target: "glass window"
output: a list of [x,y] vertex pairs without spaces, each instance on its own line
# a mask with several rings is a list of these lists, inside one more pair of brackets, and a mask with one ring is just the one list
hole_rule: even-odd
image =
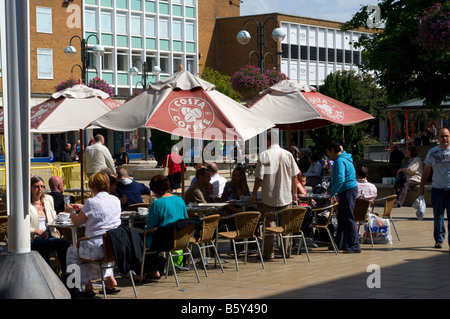
[[195,2],[195,0],[185,0],[185,5],[188,6],[194,6]]
[[52,33],[52,9],[50,8],[40,7],[36,7],[36,24],[37,32],[40,33]]
[[125,15],[116,15],[116,31],[117,33],[126,34],[128,33],[127,27],[128,25],[127,20],[127,16]]
[[172,22],[172,26],[173,38],[176,39],[182,39],[182,28],[181,21],[175,20]]
[[112,64],[112,53],[110,52],[105,52],[102,57],[102,61],[103,63],[102,67],[102,71],[105,70],[111,70],[113,69]]
[[161,73],[169,73],[169,58],[165,56],[161,56],[163,57],[160,57],[160,63]]
[[37,60],[38,74],[38,78],[41,79],[53,79],[53,50],[51,49],[37,49],[38,61]]
[[287,44],[282,44],[282,53],[283,51],[282,57],[285,58],[289,58],[289,45]]
[[117,71],[123,71],[127,72],[129,71],[128,62],[128,57],[127,53],[123,53],[119,52],[117,54]]
[[101,28],[102,32],[112,32],[112,17],[110,12],[102,12],[101,15]]
[[187,58],[186,61],[186,70],[193,74],[196,74],[195,62],[194,58]]
[[139,16],[131,16],[131,34],[134,35],[142,35],[141,28],[141,17]]
[[179,71],[180,64],[181,66],[182,64],[182,58],[180,57],[174,57],[173,60],[173,73],[175,73]]
[[159,22],[159,36],[162,38],[168,38],[169,36],[169,24],[167,19],[160,19]]
[[97,31],[96,14],[96,13],[97,12],[93,11],[86,10],[85,13],[84,17],[85,19],[85,26],[86,30]]
[[310,60],[317,60],[317,47],[310,47]]
[[189,22],[185,24],[186,32],[186,40],[189,41],[195,41],[195,29],[194,24],[195,23]]
[[146,18],[145,21],[145,26],[146,36],[150,36],[154,37],[156,36],[155,29],[155,19],[153,18]]

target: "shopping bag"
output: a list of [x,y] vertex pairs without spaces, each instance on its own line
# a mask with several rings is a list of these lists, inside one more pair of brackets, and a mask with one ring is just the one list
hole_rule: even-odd
[[416,209],[416,215],[417,219],[422,220],[424,216],[426,208],[426,203],[424,197],[424,195],[420,195],[414,202],[412,205],[412,207]]
[[163,175],[166,176],[170,175],[169,174],[169,166],[168,168],[169,156],[171,155],[167,155],[166,159],[165,168],[164,166],[164,171]]
[[[365,225],[364,230],[363,239],[365,243],[371,243],[370,236],[372,234],[373,244],[392,244],[392,238],[390,224],[389,219],[384,219],[377,216],[373,214],[369,214],[369,219],[368,224],[370,225]],[[370,228],[370,232],[369,230],[368,226]]]

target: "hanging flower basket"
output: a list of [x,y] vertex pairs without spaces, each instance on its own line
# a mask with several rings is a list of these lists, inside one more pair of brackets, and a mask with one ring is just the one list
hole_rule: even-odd
[[232,88],[246,99],[249,100],[253,98],[258,95],[258,93],[277,83],[282,80],[286,79],[285,74],[274,68],[273,69],[269,69],[262,73],[260,68],[250,65],[246,65],[246,66],[233,74],[231,78]]
[[79,81],[74,79],[71,76],[69,79],[61,82],[56,85],[58,86],[55,86],[56,92],[58,92],[68,88],[70,88],[76,85],[80,84],[80,82]]
[[97,77],[94,78],[90,80],[88,85],[89,87],[97,89],[109,94],[111,96],[109,97],[113,97],[113,90],[111,86],[108,83],[101,79]]
[[450,1],[446,1],[443,3],[437,3],[427,10],[423,11],[422,15],[419,20],[417,42],[424,48],[428,50],[443,50],[447,51],[450,50]]
[[[96,77],[92,79],[91,79],[87,85],[89,87],[100,90],[110,95],[110,97],[113,97],[113,90],[111,86],[108,83],[101,79],[97,77]],[[55,85],[56,92],[58,92],[68,88],[70,88],[76,85],[80,84],[81,83],[77,80],[70,77],[69,79],[61,82],[56,86]]]

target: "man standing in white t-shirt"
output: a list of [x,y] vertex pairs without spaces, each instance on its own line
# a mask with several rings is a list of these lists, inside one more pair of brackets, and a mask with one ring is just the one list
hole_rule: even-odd
[[[296,189],[297,175],[300,171],[291,153],[281,148],[278,143],[278,135],[271,131],[267,136],[267,150],[261,153],[256,165],[255,174],[255,181],[253,191],[253,201],[256,202],[258,189],[262,186],[262,201],[263,205],[261,213],[271,212],[284,209],[291,205],[293,201],[297,201]],[[274,259],[273,246],[274,235],[269,235],[264,237],[264,250],[263,255],[264,259]],[[274,223],[274,215],[270,215],[266,220],[266,227]]]
[[[435,248],[442,248],[442,243],[444,242],[446,233],[444,219],[446,209],[450,227],[450,221],[449,217],[450,209],[450,133],[447,128],[443,128],[439,131],[438,139],[439,145],[434,147],[428,152],[424,161],[424,165],[418,194],[423,196],[425,184],[428,180],[430,173],[433,172],[432,179],[432,191],[431,196],[434,220],[434,231],[433,235],[435,240]],[[450,236],[449,238],[449,246],[450,244]]]
[[108,149],[104,144],[104,138],[101,134],[95,135],[95,143],[87,147],[83,154],[83,158],[85,171],[89,178],[93,174],[100,171],[105,168],[109,168],[114,176],[116,173],[114,162],[112,157]]

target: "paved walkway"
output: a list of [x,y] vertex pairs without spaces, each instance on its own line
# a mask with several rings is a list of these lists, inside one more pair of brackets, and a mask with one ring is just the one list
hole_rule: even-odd
[[[173,311],[181,311],[190,303],[200,305],[208,300],[214,300],[224,307],[227,300],[236,299],[248,303],[247,299],[262,299],[269,303],[275,299],[352,299],[356,298],[373,299],[425,299],[448,298],[450,294],[450,274],[448,270],[450,262],[449,244],[445,243],[442,249],[433,249],[434,241],[432,235],[433,225],[431,208],[428,208],[424,219],[420,221],[415,218],[415,211],[412,207],[394,208],[393,213],[401,241],[397,239],[393,230],[393,241],[391,245],[379,244],[372,248],[370,244],[362,244],[362,254],[336,254],[325,246],[310,249],[311,262],[307,263],[306,254],[295,255],[284,264],[280,255],[272,261],[266,262],[264,270],[255,256],[250,256],[247,265],[240,261],[240,272],[236,271],[234,260],[228,254],[229,246],[228,242],[221,243],[221,257],[229,260],[224,265],[225,273],[220,272],[220,268],[208,268],[208,277],[199,269],[201,283],[198,283],[193,270],[179,273],[180,287],[176,286],[173,276],[155,281],[137,285],[137,291],[140,299],[179,299]],[[129,279],[119,278],[118,282],[122,291],[117,295],[107,297],[110,299],[135,299]],[[373,265],[379,268],[373,273]],[[371,288],[375,283],[380,286]],[[377,309],[372,311],[381,311],[382,307]]]

